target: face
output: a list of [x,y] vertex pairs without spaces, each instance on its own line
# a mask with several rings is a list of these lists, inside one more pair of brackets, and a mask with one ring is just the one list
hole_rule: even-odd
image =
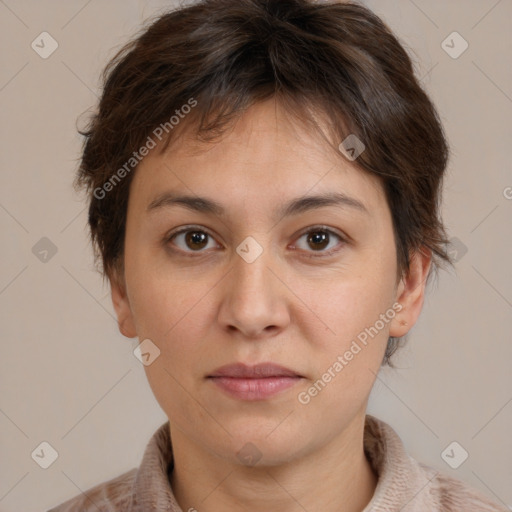
[[[131,185],[127,219],[123,278],[112,282],[113,300],[123,335],[151,341],[161,352],[145,369],[151,388],[174,428],[205,450],[240,464],[237,453],[248,441],[256,445],[266,463],[275,464],[314,452],[331,441],[364,415],[368,398],[383,357],[388,337],[404,335],[418,317],[423,301],[423,285],[429,264],[429,257],[414,255],[410,275],[397,283],[396,251],[390,211],[380,182],[333,152],[317,138],[290,121],[275,102],[254,105],[220,141],[201,148],[185,137],[174,141],[166,153],[151,152],[138,167]],[[234,363],[273,363],[289,369],[294,376],[257,379],[212,378],[219,367]]]

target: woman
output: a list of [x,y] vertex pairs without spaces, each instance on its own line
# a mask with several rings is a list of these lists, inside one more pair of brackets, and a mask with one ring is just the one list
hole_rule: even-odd
[[169,419],[150,440],[140,467],[101,484],[52,511],[281,511],[505,511],[474,489],[409,457],[396,433],[384,422],[366,413],[368,398],[381,364],[389,364],[398,344],[419,318],[428,280],[443,263],[449,264],[446,234],[437,209],[449,151],[435,108],[414,77],[410,59],[390,30],[369,9],[350,3],[314,3],[304,0],[205,0],[162,15],[108,65],[99,109],[88,129],[77,184],[88,191],[91,234],[104,277],[108,279],[121,333],[141,341],[138,351],[154,395]]

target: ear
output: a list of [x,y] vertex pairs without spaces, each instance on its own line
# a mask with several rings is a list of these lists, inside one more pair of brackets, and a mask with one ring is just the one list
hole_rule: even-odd
[[129,338],[133,338],[137,336],[134,319],[126,291],[126,286],[124,281],[124,277],[115,272],[113,276],[109,278],[111,287],[111,293],[113,305],[117,316],[119,330],[123,335]]
[[391,320],[389,335],[397,338],[405,335],[412,327],[416,322],[423,306],[426,282],[432,259],[432,252],[428,249],[422,248],[413,253],[411,257],[409,270],[406,275],[402,278],[397,288],[396,301],[402,305],[402,310]]

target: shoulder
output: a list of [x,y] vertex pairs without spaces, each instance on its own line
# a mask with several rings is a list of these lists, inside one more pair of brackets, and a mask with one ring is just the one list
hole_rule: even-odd
[[126,511],[131,502],[133,484],[137,470],[135,468],[112,479],[99,484],[89,489],[84,492],[52,509],[46,512],[103,512]]
[[430,497],[439,512],[509,512],[508,508],[489,498],[481,492],[460,480],[439,472],[428,466],[418,461],[419,466],[428,474],[431,475],[429,490]]
[[365,452],[372,466],[379,478],[373,498],[363,512],[400,510],[406,512],[511,512],[498,498],[493,499],[462,481],[417,460],[408,454],[401,439],[391,426],[375,417],[366,415],[364,442]]

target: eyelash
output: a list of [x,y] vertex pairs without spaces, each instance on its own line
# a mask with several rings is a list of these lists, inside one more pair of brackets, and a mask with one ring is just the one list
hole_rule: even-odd
[[[206,229],[200,226],[195,226],[186,226],[176,231],[169,233],[164,240],[164,244],[167,245],[177,236],[183,233],[196,231],[204,233],[215,240],[215,237]],[[347,239],[342,235],[323,225],[309,227],[300,234],[298,236],[297,241],[305,235],[317,232],[329,233],[329,238],[332,234],[339,239],[341,244],[347,243]],[[339,248],[334,248],[327,251],[305,251],[312,253],[303,255],[304,257],[309,258],[329,257],[338,252],[341,249]],[[178,252],[182,254],[186,254],[189,257],[197,257],[204,256],[205,251],[201,250],[197,251],[184,251],[181,249],[172,249],[173,252]]]

